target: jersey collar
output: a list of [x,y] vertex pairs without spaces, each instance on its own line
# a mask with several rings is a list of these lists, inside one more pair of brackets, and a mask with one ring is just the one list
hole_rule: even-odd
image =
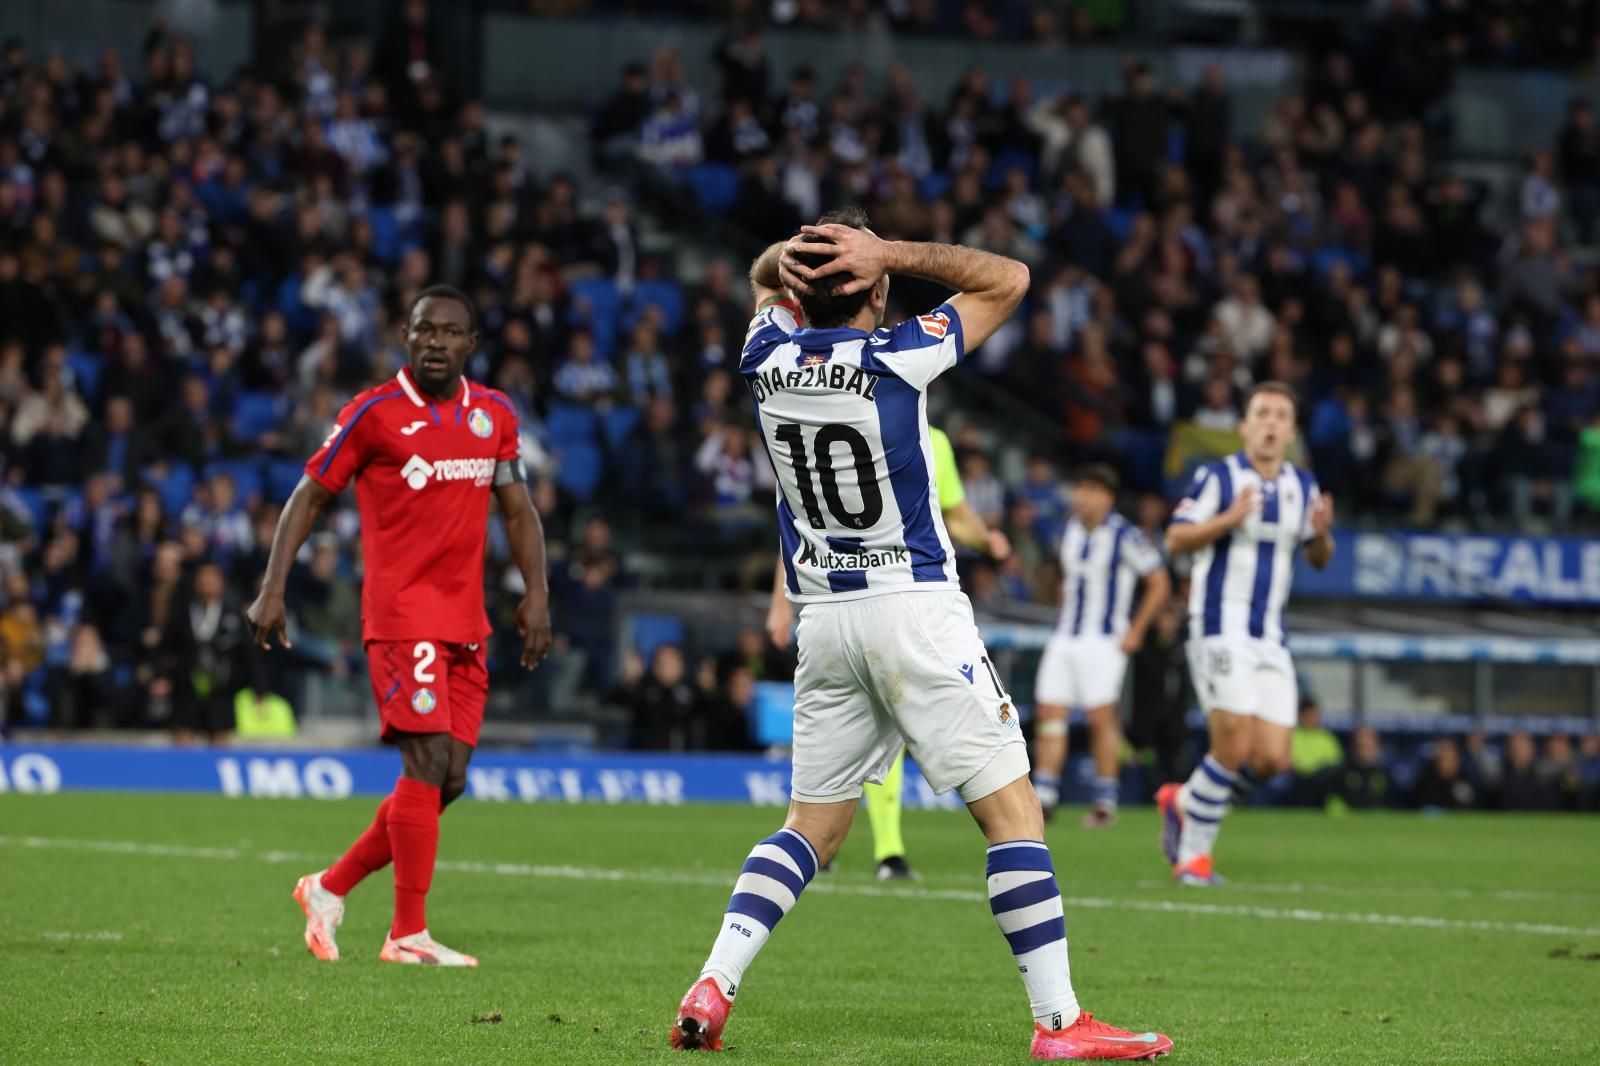
[[808,341],[836,344],[845,341],[868,337],[869,332],[846,326],[825,328],[815,328],[803,327],[794,331],[790,335],[791,342],[798,344]]
[[[407,367],[402,366],[397,374],[396,379],[407,396],[416,407],[423,408],[429,406],[422,396],[411,377]],[[466,408],[471,406],[470,384],[463,374],[461,378],[461,388],[457,396],[462,407]]]
[[[1264,482],[1269,480],[1256,468],[1243,448],[1235,456],[1241,468],[1254,473]],[[1279,478],[1286,472],[1289,466],[1289,461],[1286,457],[1280,461]]]

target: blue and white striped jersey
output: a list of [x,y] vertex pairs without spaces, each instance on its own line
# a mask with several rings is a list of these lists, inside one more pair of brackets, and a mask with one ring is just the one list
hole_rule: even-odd
[[762,436],[776,473],[779,535],[788,596],[797,603],[844,600],[897,591],[958,589],[955,555],[938,507],[926,411],[926,387],[961,358],[964,348],[959,314],[948,304],[891,328],[880,328],[869,333],[847,327],[824,329],[798,328],[794,308],[782,303],[764,309],[751,321],[739,370],[752,395]]
[[1191,639],[1209,636],[1248,637],[1284,642],[1282,614],[1290,589],[1295,551],[1312,538],[1311,515],[1321,494],[1313,475],[1285,460],[1276,481],[1265,482],[1242,452],[1200,467],[1172,522],[1203,522],[1226,510],[1246,484],[1257,486],[1256,512],[1236,529],[1194,553],[1189,607]]
[[1126,631],[1136,586],[1146,576],[1162,565],[1161,553],[1149,543],[1137,527],[1114,512],[1091,531],[1075,516],[1069,521],[1060,545],[1060,562],[1063,574],[1062,608],[1056,631],[1065,636],[1119,636]]

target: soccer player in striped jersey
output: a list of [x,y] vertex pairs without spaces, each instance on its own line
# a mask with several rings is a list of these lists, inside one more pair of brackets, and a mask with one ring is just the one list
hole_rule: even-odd
[[1165,784],[1156,797],[1163,816],[1163,851],[1179,883],[1200,886],[1218,883],[1211,860],[1214,843],[1235,791],[1287,770],[1299,699],[1295,668],[1285,643],[1283,612],[1290,590],[1295,553],[1303,547],[1313,568],[1326,568],[1334,552],[1332,497],[1321,493],[1311,473],[1284,458],[1296,435],[1296,399],[1285,384],[1265,381],[1249,391],[1240,425],[1243,451],[1200,467],[1165,536],[1171,553],[1196,553],[1190,579],[1188,660],[1198,699],[1209,720],[1210,750],[1185,784]]
[[[987,869],[991,910],[1022,974],[1035,1023],[1031,1052],[1038,1059],[1150,1059],[1171,1049],[1166,1036],[1115,1030],[1080,1009],[1071,983],[1062,905],[1015,710],[992,667],[955,572],[953,547],[938,508],[926,417],[926,386],[1004,323],[1028,291],[1029,270],[1020,262],[962,246],[882,241],[868,230],[865,215],[856,209],[826,215],[795,238],[766,249],[750,270],[758,305],[739,362],[778,481],[777,510],[786,593],[800,608],[791,806],[784,827],[755,846],[743,866],[706,963],[680,1004],[670,1043],[678,1049],[721,1048],[723,1027],[746,970],[821,865],[832,857],[848,831],[865,781],[879,781],[905,745],[936,792],[958,790],[988,842]],[[890,281],[892,273],[923,277],[957,293],[939,307],[891,329],[881,327]]]
[[[1115,469],[1095,462],[1076,471],[1073,510],[1059,549],[1063,574],[1062,605],[1057,627],[1041,656],[1035,688],[1036,702],[1034,784],[1048,819],[1057,802],[1067,745],[1067,711],[1074,706],[1086,708],[1095,773],[1093,808],[1083,821],[1087,828],[1105,827],[1114,823],[1118,806],[1121,751],[1124,742],[1118,714],[1127,658],[1142,647],[1145,634],[1170,593],[1170,581],[1159,552],[1136,527],[1114,511],[1120,483]],[[1131,611],[1135,588],[1143,584],[1137,614]]]
[[[967,500],[952,445],[944,431],[931,426],[929,430],[939,508],[951,540],[1002,563],[1011,555],[1011,545],[1004,531],[991,530]],[[917,878],[908,861],[903,834],[903,801],[904,755],[903,749],[880,783],[866,782],[862,788],[872,835],[877,879],[882,880],[911,880]],[[780,557],[766,623],[767,632],[776,647],[785,648],[791,638],[795,619],[794,606],[789,602],[784,585],[784,568]],[[822,868],[823,873],[831,871],[831,861]]]

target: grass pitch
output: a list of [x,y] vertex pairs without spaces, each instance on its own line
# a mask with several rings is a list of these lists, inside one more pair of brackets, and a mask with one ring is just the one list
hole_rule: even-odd
[[[82,794],[0,797],[0,1063],[641,1063],[669,1061],[666,1039],[677,1001],[703,961],[744,854],[781,821],[776,809],[457,804],[445,818],[429,923],[442,941],[480,956],[478,972],[378,966],[376,958],[390,915],[390,876],[380,873],[351,894],[338,964],[317,963],[302,949],[302,920],[289,895],[297,876],[330,862],[367,821],[374,803]],[[1316,814],[1245,811],[1228,820],[1218,866],[1234,883],[1211,891],[1179,890],[1164,880],[1153,811],[1141,809],[1111,832],[1085,833],[1067,810],[1049,832],[1064,893],[1075,984],[1085,1005],[1118,1026],[1165,1030],[1177,1044],[1171,1064],[1600,1062],[1600,821],[1576,818],[1383,815],[1332,819]],[[730,1064],[981,1064],[1026,1063],[1030,1021],[1021,981],[984,903],[983,844],[964,813],[908,812],[906,836],[923,881],[900,890],[873,882],[866,825],[844,847],[836,874],[818,878],[749,973],[727,1033]]]

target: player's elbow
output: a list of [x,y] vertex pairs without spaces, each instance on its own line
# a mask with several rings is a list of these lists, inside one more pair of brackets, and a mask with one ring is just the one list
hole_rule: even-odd
[[1025,298],[1031,285],[1031,271],[1025,262],[1013,259],[1008,261],[1005,295],[1009,305],[1014,308]]
[[1178,527],[1172,527],[1167,530],[1164,536],[1164,544],[1168,554],[1182,554],[1186,549],[1186,545]]

